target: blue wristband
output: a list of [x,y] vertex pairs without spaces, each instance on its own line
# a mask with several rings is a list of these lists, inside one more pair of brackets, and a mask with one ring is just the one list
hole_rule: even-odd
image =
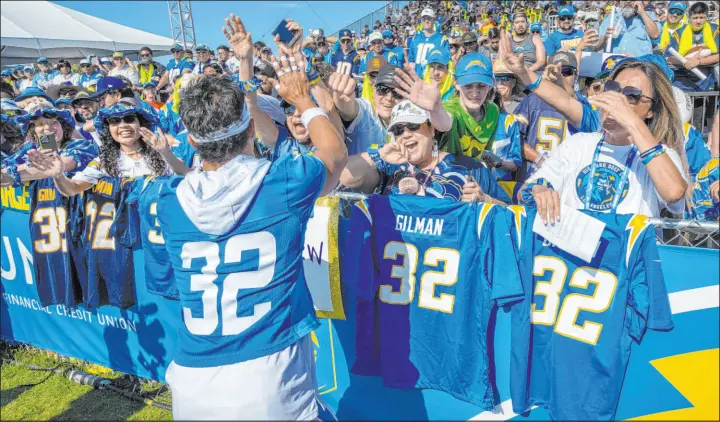
[[526,89],[527,89],[532,92],[539,86],[542,81],[542,75],[539,75],[537,80],[531,84],[530,85],[526,85]]
[[372,161],[374,162],[377,170],[383,171],[389,164],[381,158],[379,154],[379,145],[374,144],[369,147],[367,152]]
[[640,158],[645,158],[645,157],[663,149],[663,145],[662,144],[658,144],[640,153]]
[[529,206],[536,206],[534,198],[532,195],[532,191],[533,187],[538,185],[545,186],[549,188],[554,190],[553,185],[544,178],[540,178],[535,181],[529,184],[520,192],[523,203]]
[[256,75],[253,79],[246,81],[238,81],[239,86],[244,93],[248,93],[257,91],[261,86],[262,82]]
[[662,155],[666,153],[666,149],[662,148],[661,149],[653,151],[652,153],[646,155],[642,158],[642,162],[645,166],[646,165],[652,160],[658,156]]

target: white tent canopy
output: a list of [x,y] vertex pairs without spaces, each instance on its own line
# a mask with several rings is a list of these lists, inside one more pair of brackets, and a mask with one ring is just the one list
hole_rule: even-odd
[[47,57],[52,60],[62,58],[75,62],[91,54],[99,56],[107,56],[116,51],[136,53],[143,46],[151,47],[155,56],[167,55],[173,43],[172,39],[121,25],[92,16],[46,1],[0,1],[0,43],[1,47],[0,60],[3,65],[32,62],[39,57]]

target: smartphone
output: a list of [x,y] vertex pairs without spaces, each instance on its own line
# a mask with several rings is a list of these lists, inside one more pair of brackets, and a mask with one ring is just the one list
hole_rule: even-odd
[[279,35],[279,40],[284,43],[287,47],[291,47],[298,41],[300,37],[300,33],[295,33],[286,28],[287,24],[287,21],[283,19],[272,32],[272,36]]
[[492,168],[497,168],[502,166],[503,160],[495,154],[486,150],[482,152],[480,159],[485,163],[487,167]]
[[56,140],[56,135],[54,134],[49,134],[41,137],[39,141],[39,145],[41,149],[49,149],[54,151],[58,151],[58,146]]

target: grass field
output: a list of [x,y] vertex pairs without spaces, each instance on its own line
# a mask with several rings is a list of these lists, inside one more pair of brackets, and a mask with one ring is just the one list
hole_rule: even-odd
[[[61,361],[38,350],[30,350],[20,347],[9,347],[3,343],[0,347],[3,359],[0,371],[0,420],[171,420],[173,415],[169,411],[134,401],[112,391],[98,390],[86,385],[79,385],[60,374],[54,374],[45,381],[37,385],[33,385],[45,379],[50,372],[32,370],[24,366],[10,363],[10,359],[26,364],[30,364],[42,367],[56,367]],[[105,372],[98,375],[108,379],[114,379],[117,386],[132,390],[133,386],[140,392],[147,394],[147,398],[155,398],[159,385],[150,386],[138,383],[136,380]],[[170,405],[170,394],[166,390],[156,398],[160,402]],[[77,363],[82,369],[90,372],[94,369],[85,364]]]

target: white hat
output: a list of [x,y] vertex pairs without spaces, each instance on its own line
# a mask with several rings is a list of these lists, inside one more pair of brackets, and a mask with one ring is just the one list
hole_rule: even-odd
[[422,124],[429,120],[429,116],[426,110],[420,108],[409,100],[404,100],[394,106],[391,116],[391,121],[388,130],[389,130],[397,124],[406,123]]
[[423,17],[428,16],[434,18],[436,17],[435,13],[432,9],[428,8],[425,8],[421,13],[421,17]]
[[368,42],[369,43],[371,43],[376,40],[383,40],[383,37],[381,33],[379,32],[373,32],[369,35]]

